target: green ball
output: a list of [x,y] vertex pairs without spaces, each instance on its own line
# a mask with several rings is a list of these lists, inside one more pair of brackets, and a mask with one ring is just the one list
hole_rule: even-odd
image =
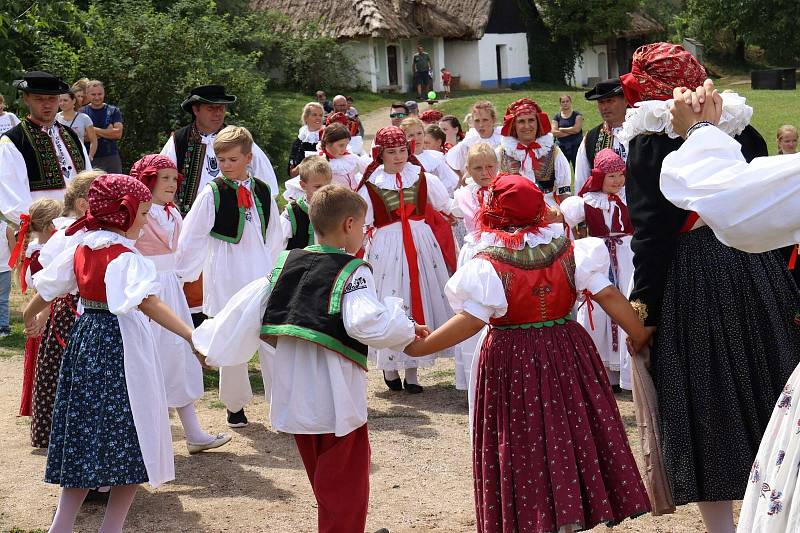
[[436,100],[437,96],[437,93],[434,91],[429,91],[427,95],[429,100]]

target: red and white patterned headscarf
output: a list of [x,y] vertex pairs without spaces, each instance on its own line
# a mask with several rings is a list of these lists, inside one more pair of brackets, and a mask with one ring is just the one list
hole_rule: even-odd
[[442,112],[436,109],[427,109],[419,115],[420,120],[424,123],[428,125],[433,124],[437,124],[444,116]]
[[[131,167],[130,176],[140,181],[152,191],[156,184],[158,176],[158,171],[165,169],[177,169],[176,165],[166,156],[158,154],[152,154],[144,156]],[[179,172],[178,175],[178,188],[184,178]]]
[[359,128],[358,127],[358,123],[355,121],[350,119],[345,113],[339,112],[334,112],[329,115],[326,119],[325,126],[330,125],[334,123],[339,123],[347,127],[349,132],[351,136],[357,136]]
[[114,228],[126,231],[131,227],[135,219],[141,203],[152,201],[152,195],[149,189],[141,182],[129,176],[121,174],[107,174],[99,177],[93,181],[88,193],[89,208],[85,216],[81,217],[66,230],[66,235],[72,235],[81,229],[94,230],[102,228]]
[[394,126],[388,126],[378,130],[373,141],[372,152],[372,161],[366,169],[358,188],[368,181],[369,176],[383,163],[382,155],[384,148],[394,148],[406,146],[408,150],[408,162],[425,169],[414,154],[415,143],[408,140],[405,133],[400,127]]
[[686,87],[692,89],[702,85],[707,77],[705,68],[687,51],[682,46],[663,42],[641,46],[633,54],[631,72],[620,77],[627,103],[631,106],[640,101],[651,100],[670,100],[673,96],[673,90],[677,87]]
[[598,152],[595,157],[594,167],[589,178],[579,192],[579,197],[589,192],[597,192],[602,191],[604,180],[607,174],[611,173],[620,172],[625,173],[626,169],[626,165],[622,158],[615,152],[611,149],[606,148]]
[[515,121],[519,116],[527,114],[533,114],[537,116],[538,125],[536,137],[540,137],[547,134],[551,131],[551,124],[548,116],[535,101],[528,98],[522,98],[510,104],[507,108],[505,113],[503,125],[501,129],[501,135],[508,137],[516,137],[515,125]]

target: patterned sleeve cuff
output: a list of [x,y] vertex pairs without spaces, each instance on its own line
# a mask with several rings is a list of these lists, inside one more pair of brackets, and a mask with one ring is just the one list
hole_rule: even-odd
[[630,303],[642,323],[645,323],[648,316],[648,310],[647,305],[640,300],[634,300],[630,302]]

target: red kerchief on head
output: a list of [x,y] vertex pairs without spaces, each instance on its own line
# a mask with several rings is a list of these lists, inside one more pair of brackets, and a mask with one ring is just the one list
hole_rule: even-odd
[[426,124],[437,124],[444,116],[442,112],[436,109],[428,109],[421,113],[419,117],[422,122]]
[[606,148],[596,154],[594,163],[594,167],[589,178],[579,192],[580,196],[589,192],[598,192],[602,190],[604,180],[607,174],[617,172],[625,173],[626,165],[622,158],[615,152],[611,149]]
[[540,227],[546,225],[545,218],[546,205],[541,190],[527,178],[518,175],[500,174],[491,183],[478,216],[481,231],[495,234],[508,245],[520,244],[525,233],[535,231]]
[[630,73],[622,75],[620,79],[628,105],[632,106],[639,101],[650,100],[670,100],[673,96],[673,90],[677,87],[686,87],[693,90],[697,87],[702,85],[707,77],[705,68],[687,51],[682,46],[669,43],[661,42],[642,46],[635,51],[632,58],[632,68]]
[[340,112],[334,112],[327,116],[325,124],[328,125],[335,123],[339,123],[343,125],[348,126],[350,121],[348,117],[344,113]]
[[141,203],[152,201],[152,195],[149,189],[141,182],[129,176],[121,174],[106,174],[95,179],[90,187],[88,194],[89,209],[86,215],[75,222],[67,229],[66,234],[71,235],[82,229],[93,230],[101,228],[116,228],[126,232],[132,226]]
[[537,116],[538,123],[537,138],[547,134],[551,131],[551,126],[549,118],[535,101],[527,98],[522,98],[512,103],[507,107],[501,132],[502,136],[512,136],[512,132],[516,118],[525,114],[533,114]]
[[[166,156],[158,154],[152,154],[144,156],[131,167],[130,176],[140,181],[152,191],[155,186],[159,171],[163,169],[177,169],[176,165]],[[178,185],[179,187],[184,177],[178,172]]]

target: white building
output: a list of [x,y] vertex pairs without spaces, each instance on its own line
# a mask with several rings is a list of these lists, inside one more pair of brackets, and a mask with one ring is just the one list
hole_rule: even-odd
[[530,77],[526,34],[521,14],[515,0],[253,0],[253,7],[281,12],[294,21],[313,21],[318,23],[322,31],[344,43],[356,65],[359,74],[353,85],[363,85],[375,92],[385,90],[407,92],[413,91],[413,57],[419,43],[430,56],[433,66],[434,90],[442,90],[440,69],[446,66],[454,77],[454,84],[461,88],[493,88],[528,81]]
[[573,76],[573,80],[567,80],[572,84],[580,86],[593,86],[599,81],[618,77],[622,74],[630,72],[632,54],[639,46],[654,41],[658,35],[664,32],[663,26],[657,21],[645,13],[637,11],[629,14],[630,18],[630,24],[628,29],[616,32],[613,38],[602,40],[586,47],[575,65]]

